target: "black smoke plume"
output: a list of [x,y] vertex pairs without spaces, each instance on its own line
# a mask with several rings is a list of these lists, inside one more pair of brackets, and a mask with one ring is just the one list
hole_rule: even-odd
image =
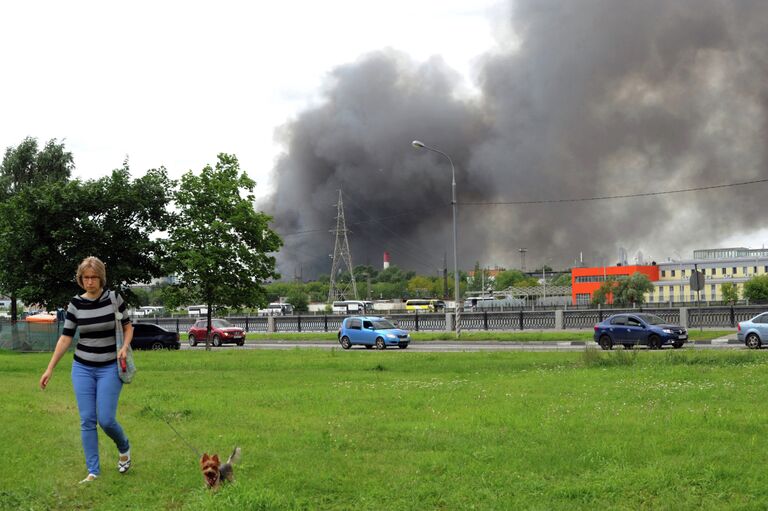
[[333,70],[321,105],[303,113],[280,130],[286,150],[275,167],[275,192],[261,208],[275,217],[274,225],[287,242],[278,259],[283,276],[292,277],[300,270],[305,278],[330,271],[338,190],[342,189],[353,263],[380,266],[383,251],[389,251],[396,266],[434,275],[442,266],[445,254],[452,269],[451,169],[447,158],[410,146],[414,138],[448,153],[455,164],[459,207],[459,262],[462,269],[484,266],[521,267],[519,248],[527,248],[527,270],[546,263],[559,269],[573,265],[583,253],[585,264],[616,264],[620,247],[626,248],[631,259],[641,250],[646,261],[691,256],[691,249],[717,246],[726,237],[762,229],[759,210],[768,190],[768,184],[621,199],[509,204],[492,203],[551,201],[689,189],[768,178],[766,148],[768,104],[768,3],[763,0],[522,0],[514,2],[508,24],[517,41],[502,41],[482,57],[477,74],[478,95],[463,94],[459,76],[438,58],[419,64],[394,51],[380,51]]

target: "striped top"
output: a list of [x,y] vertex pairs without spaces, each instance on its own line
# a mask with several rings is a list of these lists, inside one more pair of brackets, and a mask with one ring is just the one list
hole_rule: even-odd
[[[74,359],[83,364],[91,366],[103,366],[116,362],[115,314],[108,289],[104,289],[99,299],[92,300],[79,295],[73,297],[68,306],[62,335],[74,337],[76,331],[79,327],[80,337],[75,350]],[[126,306],[122,297],[117,293],[118,310],[123,314],[122,325],[131,321],[125,313]]]

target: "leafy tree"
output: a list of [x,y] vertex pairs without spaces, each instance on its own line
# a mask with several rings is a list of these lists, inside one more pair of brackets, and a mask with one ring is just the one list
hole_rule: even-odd
[[124,168],[98,180],[42,183],[21,188],[0,205],[0,256],[6,264],[0,266],[0,286],[15,289],[18,297],[28,303],[38,303],[51,308],[66,304],[72,295],[81,291],[74,280],[75,267],[85,256],[96,255],[107,264],[108,286],[121,289],[132,303],[138,302],[127,285],[148,281],[162,273],[159,260],[162,256],[162,242],[151,237],[155,232],[167,228],[170,215],[166,209],[171,184],[164,169],[148,171],[144,177],[131,181],[128,169]]
[[722,300],[726,303],[732,305],[736,303],[739,299],[739,292],[738,288],[733,282],[727,282],[722,284],[720,289],[721,289]]
[[526,281],[527,276],[520,271],[516,270],[506,270],[498,274],[495,279],[495,290],[503,290],[512,287],[518,287],[522,285],[522,283]]
[[309,310],[308,307],[309,301],[306,293],[302,286],[294,286],[288,293],[286,296],[287,302],[293,305],[295,312],[306,312]]
[[175,286],[208,306],[206,348],[209,349],[212,309],[216,305],[253,307],[267,305],[266,294],[262,281],[280,278],[275,269],[275,257],[269,254],[277,251],[283,242],[268,226],[271,217],[253,208],[255,182],[242,172],[235,156],[221,153],[214,169],[208,164],[198,176],[189,171],[182,177],[180,187],[174,197],[179,216],[169,230],[168,247],[169,251],[168,268],[179,277],[180,284]]
[[744,284],[743,294],[746,299],[756,302],[764,301],[768,300],[768,275],[759,275],[753,277]]
[[648,276],[639,272],[636,272],[627,277],[625,276],[618,279],[616,287],[614,291],[614,301],[617,305],[624,306],[638,304],[643,304],[645,300],[645,293],[652,291],[654,287]]
[[[0,199],[6,200],[32,185],[56,182],[67,182],[74,166],[72,154],[65,150],[63,144],[57,144],[55,139],[48,142],[43,150],[39,151],[36,139],[27,137],[18,147],[7,147],[0,169]],[[11,299],[11,319],[16,322],[18,290],[24,284],[25,274],[20,271],[27,255],[30,245],[18,243],[20,237],[29,238],[32,232],[16,232],[10,225],[23,222],[28,219],[24,212],[12,212],[10,206],[3,208],[11,216],[4,226],[0,227],[0,285]]]
[[549,285],[556,286],[571,286],[572,284],[571,273],[565,273],[560,275],[550,282]]
[[604,305],[609,302],[609,297],[613,294],[617,285],[616,279],[612,278],[608,278],[599,286],[597,290],[593,292],[591,302],[594,305]]
[[50,140],[41,151],[39,150],[36,138],[26,137],[19,146],[7,148],[0,169],[0,189],[5,197],[9,196],[29,185],[35,185],[47,182],[63,182],[68,180],[74,167],[73,155],[65,149],[63,144],[58,144],[55,139]]
[[407,288],[409,296],[420,297],[426,297],[431,296],[433,285],[433,281],[427,277],[417,275],[408,280]]

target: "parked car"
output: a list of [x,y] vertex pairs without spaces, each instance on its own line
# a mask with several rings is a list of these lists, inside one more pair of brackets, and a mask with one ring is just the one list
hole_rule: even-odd
[[737,337],[739,341],[744,342],[747,347],[751,349],[760,349],[764,341],[768,341],[768,312],[764,312],[746,321],[739,322],[737,326]]
[[387,319],[373,316],[351,316],[344,319],[338,333],[338,339],[343,349],[348,349],[355,345],[362,345],[369,349],[375,346],[378,349],[384,349],[388,346],[396,346],[402,349],[407,348],[410,342],[410,337],[407,331],[399,328]]
[[167,349],[180,349],[180,338],[177,332],[170,331],[154,324],[144,323],[133,323],[133,338],[130,346],[135,349],[150,349],[154,350]]
[[[225,343],[234,343],[241,347],[245,341],[245,334],[244,329],[235,326],[227,320],[221,319],[212,319],[211,322],[212,345],[218,347]],[[198,342],[204,344],[206,339],[207,327],[207,320],[202,319],[195,322],[188,332],[188,338],[190,346],[196,346]]]
[[610,350],[616,345],[622,345],[626,348],[631,348],[638,345],[646,345],[651,349],[659,349],[663,346],[670,344],[676,349],[681,348],[688,339],[687,330],[682,326],[670,324],[658,316],[645,313],[632,314],[624,313],[611,316],[594,326],[594,340],[605,350]]

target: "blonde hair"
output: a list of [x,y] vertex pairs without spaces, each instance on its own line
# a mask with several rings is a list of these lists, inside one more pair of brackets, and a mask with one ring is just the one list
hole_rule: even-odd
[[85,290],[82,279],[83,273],[87,270],[93,270],[99,278],[100,282],[100,287],[104,287],[106,283],[106,271],[105,264],[98,258],[94,256],[89,256],[82,261],[78,267],[76,274],[76,280],[79,286]]

